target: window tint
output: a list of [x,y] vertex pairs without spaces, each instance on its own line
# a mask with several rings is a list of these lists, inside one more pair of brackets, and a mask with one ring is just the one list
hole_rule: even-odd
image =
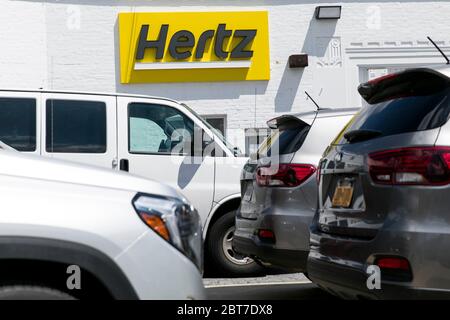
[[245,129],[245,152],[246,156],[249,156],[257,152],[258,149],[262,143],[264,143],[271,133],[269,128],[247,128],[249,129]]
[[283,155],[292,153],[296,152],[300,149],[304,142],[311,126],[297,120],[295,124],[291,122],[285,126],[280,126],[277,130],[273,130],[271,134],[261,145],[258,151],[258,157],[271,156],[274,154]]
[[363,107],[360,112],[356,115],[336,139],[335,143],[347,143],[344,134],[354,130],[371,130],[380,132],[379,136],[386,136],[411,132],[427,130],[439,127],[446,123],[450,112],[449,88],[432,94],[417,96],[402,97]]
[[87,101],[65,100],[47,100],[46,105],[46,148],[47,152],[60,153],[106,153],[106,104],[103,102]]
[[191,142],[193,138],[194,124],[192,120],[177,110],[168,106],[139,103],[132,103],[128,105],[129,123],[129,152],[134,153],[158,153],[167,154],[174,151],[184,153],[188,152],[187,148],[191,148]]
[[36,103],[35,99],[23,98],[0,98],[0,140],[3,142],[19,151],[36,151]]

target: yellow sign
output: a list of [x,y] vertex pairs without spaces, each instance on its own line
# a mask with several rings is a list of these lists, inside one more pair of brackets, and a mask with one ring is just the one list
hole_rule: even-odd
[[190,82],[257,80],[270,80],[268,21],[268,13],[264,11],[250,12],[218,12],[120,13],[119,18],[121,83]]

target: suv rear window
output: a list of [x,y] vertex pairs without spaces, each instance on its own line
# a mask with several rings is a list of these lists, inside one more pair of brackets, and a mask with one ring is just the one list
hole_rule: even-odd
[[279,126],[278,129],[273,130],[269,136],[260,146],[258,150],[258,158],[269,156],[270,157],[273,153],[277,154],[282,155],[288,154],[296,152],[300,149],[304,142],[309,131],[310,126],[303,122],[299,120],[293,120]]
[[427,130],[437,128],[446,123],[449,117],[450,111],[450,88],[448,82],[442,79],[438,82],[434,79],[433,88],[430,88],[430,80],[429,75],[422,76],[418,75],[416,79],[411,80],[407,83],[395,84],[399,87],[402,86],[403,90],[394,91],[397,88],[387,87],[383,87],[383,92],[390,91],[394,98],[389,98],[389,96],[382,97],[379,102],[365,106],[352,119],[338,136],[333,143],[337,144],[349,143],[343,135],[347,132],[358,130],[365,130],[378,132],[377,137]]

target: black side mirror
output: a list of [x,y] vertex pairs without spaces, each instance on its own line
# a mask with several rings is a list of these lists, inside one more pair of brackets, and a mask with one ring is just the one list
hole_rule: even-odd
[[233,153],[235,157],[237,157],[242,156],[242,152],[240,148],[238,147],[234,147],[233,149]]

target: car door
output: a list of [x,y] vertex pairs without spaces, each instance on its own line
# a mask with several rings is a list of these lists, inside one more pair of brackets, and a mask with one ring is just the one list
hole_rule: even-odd
[[54,158],[74,161],[86,164],[116,169],[117,159],[116,128],[116,96],[110,96],[79,94],[48,93],[43,93],[42,98],[41,118],[42,126],[42,155]]
[[39,136],[40,130],[40,102],[41,92],[0,91],[0,140],[4,143],[18,151],[28,153],[40,155],[41,147]]
[[121,169],[136,174],[168,184],[180,190],[198,210],[204,222],[211,209],[214,195],[214,157],[209,155],[204,156],[193,153],[195,148],[192,144],[194,133],[201,131],[204,127],[198,119],[190,116],[189,112],[180,105],[170,101],[154,99],[118,97],[118,153]]

